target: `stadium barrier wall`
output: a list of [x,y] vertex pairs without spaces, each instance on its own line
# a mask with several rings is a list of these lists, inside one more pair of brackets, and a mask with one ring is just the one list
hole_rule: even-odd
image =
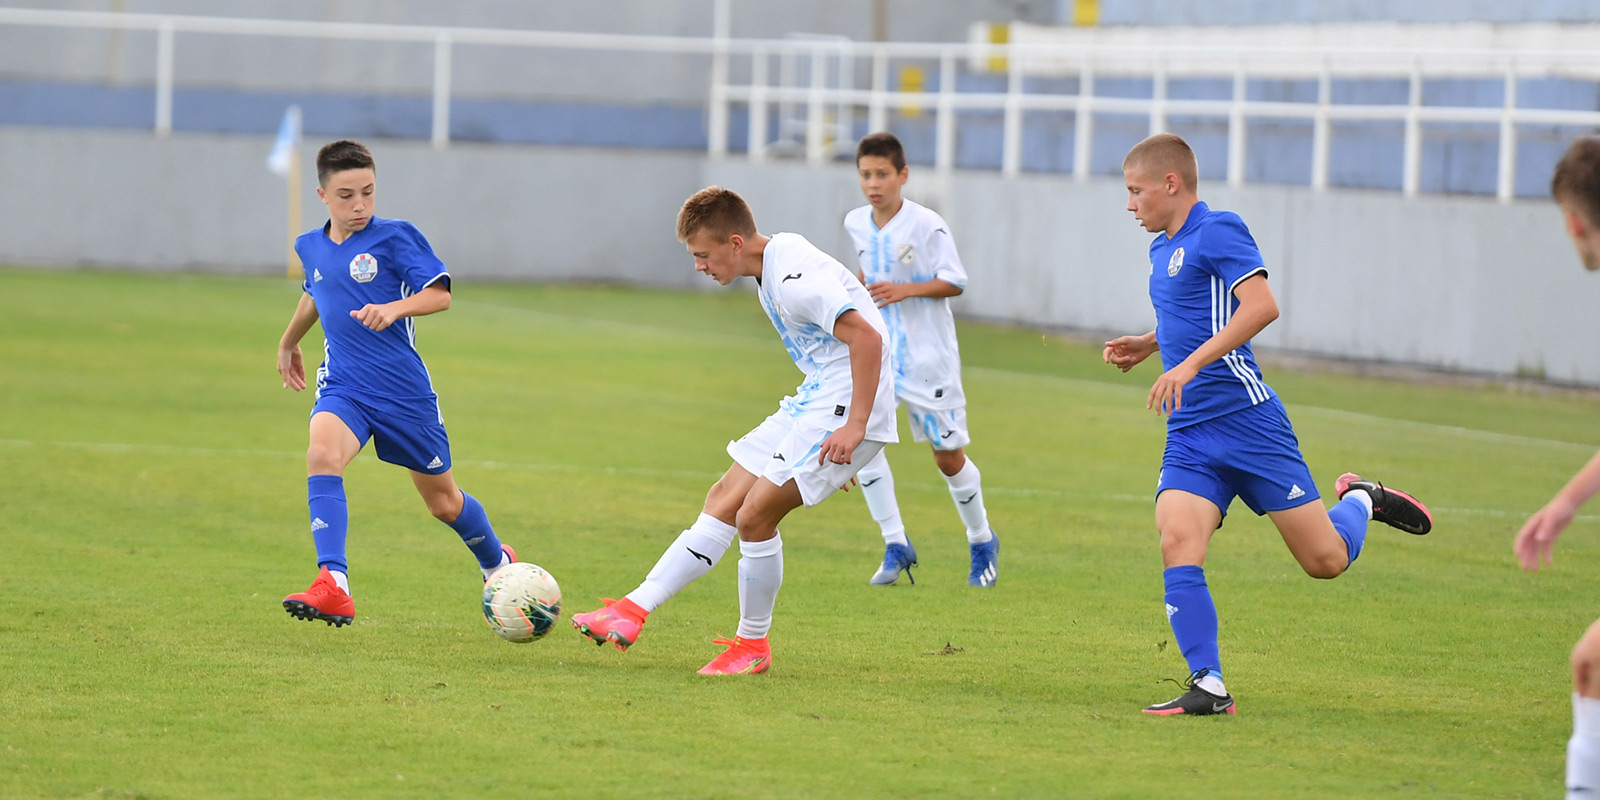
[[[1495,202],[1492,198],[1423,196],[1265,186],[1228,187],[1202,183],[1207,202],[1242,214],[1261,247],[1283,315],[1258,340],[1261,345],[1300,353],[1600,386],[1600,280],[1583,274],[1550,201]],[[381,172],[379,214],[415,220],[460,280],[605,281],[671,288],[714,288],[697,274],[674,233],[675,212],[688,194],[712,182],[734,188],[750,200],[763,231],[796,230],[853,266],[853,254],[840,226],[844,212],[861,203],[851,167],[708,160],[703,154],[459,144],[439,153],[422,141],[373,141]],[[8,232],[0,241],[0,263],[270,274],[284,269],[286,185],[265,167],[266,137],[177,134],[163,141],[143,132],[0,127],[0,211]],[[1149,235],[1135,226],[1119,181],[1030,174],[1009,180],[995,174],[957,171],[941,186],[933,170],[914,169],[907,193],[941,211],[950,222],[972,282],[954,308],[964,316],[1029,325],[1136,334],[1154,325],[1146,293]],[[325,220],[308,163],[302,231]]]

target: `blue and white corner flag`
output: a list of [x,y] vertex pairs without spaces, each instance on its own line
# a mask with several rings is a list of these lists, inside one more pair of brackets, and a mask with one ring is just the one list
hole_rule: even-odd
[[269,169],[281,177],[288,177],[292,168],[292,153],[301,143],[301,111],[298,105],[292,105],[287,108],[281,123],[274,146],[266,162]]

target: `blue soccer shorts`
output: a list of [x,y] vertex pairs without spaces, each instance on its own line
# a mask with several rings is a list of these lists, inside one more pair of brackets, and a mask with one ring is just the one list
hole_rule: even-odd
[[1282,402],[1275,396],[1264,403],[1168,432],[1156,494],[1174,488],[1212,500],[1224,516],[1236,495],[1257,515],[1294,508],[1320,499]]
[[325,411],[335,414],[353,433],[363,448],[371,438],[377,456],[380,460],[426,474],[442,474],[450,469],[452,463],[448,438],[444,425],[436,417],[419,419],[410,414],[395,413],[345,397],[325,396],[318,398],[311,415]]

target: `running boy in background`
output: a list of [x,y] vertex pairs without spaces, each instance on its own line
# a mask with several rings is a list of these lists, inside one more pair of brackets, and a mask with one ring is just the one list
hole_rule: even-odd
[[1262,379],[1248,342],[1279,315],[1259,250],[1237,214],[1209,209],[1197,196],[1197,162],[1189,144],[1174,134],[1157,134],[1136,145],[1123,161],[1130,210],[1151,234],[1149,289],[1157,320],[1156,331],[1140,336],[1125,336],[1105,343],[1104,360],[1126,372],[1159,349],[1164,370],[1150,390],[1146,407],[1168,415],[1168,435],[1156,492],[1156,518],[1164,567],[1166,614],[1191,673],[1179,698],[1143,709],[1153,715],[1235,713],[1235,705],[1222,680],[1216,611],[1202,568],[1209,542],[1236,495],[1255,513],[1269,516],[1297,562],[1311,577],[1329,579],[1344,573],[1361,552],[1370,519],[1413,534],[1427,534],[1433,524],[1428,510],[1410,495],[1348,472],[1334,484],[1340,500],[1328,510],[1323,506],[1281,401]]
[[[963,451],[969,443],[959,350],[948,298],[962,294],[967,278],[946,222],[939,214],[901,196],[909,173],[902,143],[889,132],[869,134],[859,142],[856,160],[860,184],[869,204],[848,212],[844,224],[854,243],[860,263],[860,276],[883,315],[888,332],[897,401],[906,405],[914,441],[928,442],[965,528],[970,552],[969,586],[991,587],[997,582],[999,542],[987,519],[979,470]],[[911,568],[918,564],[916,551],[905,531],[895,493],[894,480],[885,451],[863,467],[857,476],[870,513],[880,526],[886,545],[884,560],[869,582],[874,585],[894,585],[903,570],[914,584]]]
[[[1566,784],[1569,798],[1588,798],[1600,793],[1600,621],[1594,622],[1582,636],[1570,656],[1573,679],[1573,732],[1568,743]],[[1563,215],[1566,229],[1585,268],[1590,271],[1600,270],[1600,137],[1589,135],[1575,140],[1554,169],[1551,192]],[[1540,510],[1530,517],[1515,537],[1514,550],[1524,570],[1536,570],[1549,561],[1555,540],[1573,521],[1579,508],[1600,491],[1600,454],[1595,456]]]
[[340,626],[352,623],[355,613],[347,575],[346,545],[348,513],[342,472],[370,438],[380,460],[406,467],[431,514],[454,529],[476,557],[485,579],[499,566],[516,560],[513,550],[499,541],[481,504],[458,488],[452,476],[449,444],[430,376],[415,346],[415,317],[441,312],[451,306],[450,276],[421,233],[408,222],[375,217],[375,161],[366,146],[342,139],[324,146],[317,156],[318,194],[329,210],[328,223],[299,237],[294,246],[305,268],[304,292],[278,346],[277,365],[284,386],[300,392],[307,384],[299,342],[320,319],[324,335],[324,359],[316,375],[316,398],[310,419],[307,457],[309,517],[320,570],[309,590],[284,597],[283,606],[293,616]]
[[782,540],[776,526],[795,507],[816,505],[851,481],[863,464],[897,439],[895,408],[883,320],[863,285],[840,264],[796,233],[760,234],[747,203],[735,192],[711,186],[687,199],[677,219],[677,234],[695,260],[695,268],[725,286],[743,275],[757,279],[759,300],[804,379],[793,396],[782,399],[776,412],[726,449],[734,462],[711,488],[699,518],[670,545],[640,586],[620,600],[604,599],[603,609],[574,615],[573,626],[598,644],[610,642],[623,651],[637,641],[647,616],[684,587],[714,569],[737,535],[740,540],[739,582],[740,619],[734,640],[716,640],[727,649],[700,670],[701,675],[764,673],[772,663],[768,635],[783,571]]

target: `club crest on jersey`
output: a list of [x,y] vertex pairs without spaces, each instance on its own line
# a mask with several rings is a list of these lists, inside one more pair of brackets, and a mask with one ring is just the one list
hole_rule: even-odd
[[915,259],[915,253],[913,245],[909,244],[903,244],[899,246],[897,253],[897,259],[900,263],[911,264]]
[[376,276],[378,268],[377,260],[369,253],[362,253],[351,260],[349,267],[351,277],[359,283],[368,283]]
[[1181,246],[1172,253],[1167,270],[1169,277],[1176,276],[1183,266],[1184,254],[1184,249]]

